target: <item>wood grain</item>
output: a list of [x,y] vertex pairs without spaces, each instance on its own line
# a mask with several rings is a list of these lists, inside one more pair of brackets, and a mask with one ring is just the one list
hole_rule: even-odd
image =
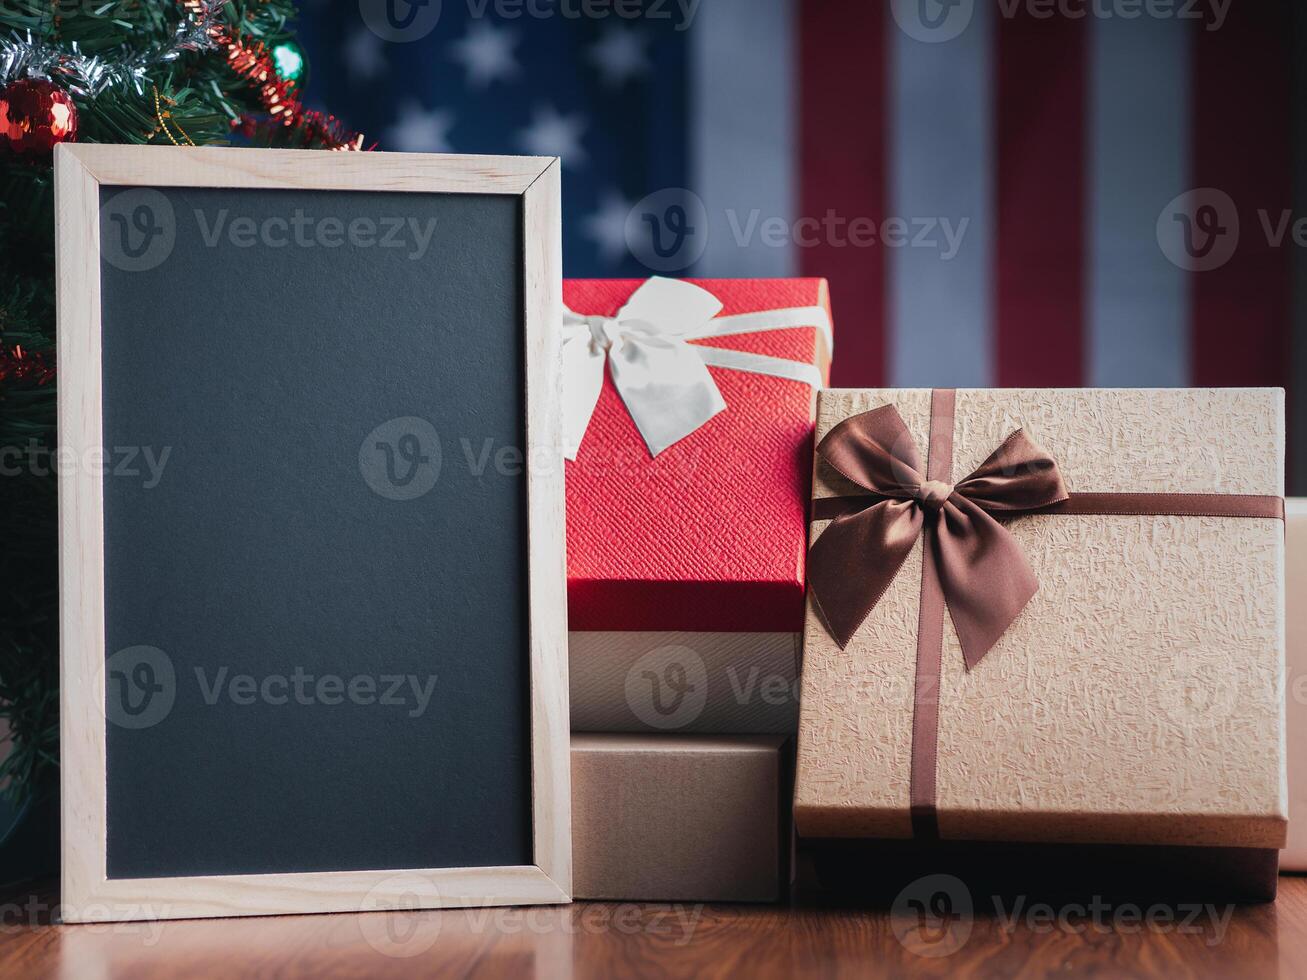
[[[977,917],[966,943],[950,956],[918,956],[895,938],[896,919],[884,911],[798,906],[723,906],[592,903],[522,909],[477,909],[124,924],[49,926],[50,895],[21,893],[0,904],[0,975],[13,980],[26,977],[97,978],[247,977],[255,976],[342,978],[427,976],[593,978],[621,976],[734,978],[879,976],[1034,977],[1052,976],[1263,978],[1307,976],[1307,878],[1284,878],[1278,904],[1235,909],[1219,939],[1210,928],[1187,934],[1170,927],[1072,931],[1023,925],[1010,930],[993,915]],[[29,901],[39,922],[27,921]]]
[[544,157],[369,152],[361,154],[318,151],[213,147],[151,147],[145,153],[125,151],[123,146],[111,144],[65,144],[98,183],[106,185],[267,188],[523,194],[557,159]]
[[[79,763],[61,767],[62,837],[102,843],[104,823],[104,775],[107,766],[105,740],[103,503],[101,482],[91,478],[73,479],[66,475],[59,481],[60,695],[60,754]],[[103,447],[99,264],[100,242],[98,186],[77,155],[60,151],[53,156],[56,187],[56,276],[57,356],[61,374],[57,404],[59,443],[82,458],[93,448]],[[64,888],[75,892],[79,883],[103,874],[103,858],[97,862],[93,846],[63,851]]]
[[[526,354],[528,539],[532,713],[533,790],[535,794],[534,859],[568,899],[571,893],[570,713],[567,642],[566,565],[561,356],[562,261],[561,248],[561,162],[553,158],[523,194]],[[559,773],[569,774],[560,782]]]

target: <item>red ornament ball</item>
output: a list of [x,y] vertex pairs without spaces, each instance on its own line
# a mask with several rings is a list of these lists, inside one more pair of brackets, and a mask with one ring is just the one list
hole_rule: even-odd
[[22,79],[13,82],[0,91],[0,145],[19,155],[30,157],[50,156],[56,143],[75,141],[78,127],[78,111],[69,94],[50,81],[39,79]]

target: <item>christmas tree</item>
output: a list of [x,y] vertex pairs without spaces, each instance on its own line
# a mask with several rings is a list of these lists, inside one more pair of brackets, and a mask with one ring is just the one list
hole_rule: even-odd
[[291,34],[294,0],[9,0],[0,9],[0,523],[0,721],[7,721],[14,746],[0,764],[0,780],[17,799],[29,794],[55,771],[58,753],[57,449],[55,434],[53,146],[62,141],[192,145],[236,142],[300,148],[361,149],[362,139],[330,116],[304,108],[298,93],[305,61]]

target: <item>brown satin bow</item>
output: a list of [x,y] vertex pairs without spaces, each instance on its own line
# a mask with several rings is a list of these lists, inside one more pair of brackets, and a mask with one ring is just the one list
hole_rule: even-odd
[[1038,589],[1037,581],[1016,540],[991,514],[1033,511],[1069,498],[1054,460],[1018,429],[968,477],[953,485],[927,479],[915,444],[894,405],[886,405],[838,423],[818,445],[816,453],[844,477],[870,493],[867,507],[836,518],[821,534],[810,550],[808,576],[815,602],[841,648],[845,648],[897,574],[928,522],[939,582],[961,644],[967,668],[973,668],[995,644]]

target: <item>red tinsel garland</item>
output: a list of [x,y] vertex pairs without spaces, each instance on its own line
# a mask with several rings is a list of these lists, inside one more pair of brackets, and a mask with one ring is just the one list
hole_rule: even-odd
[[49,364],[45,356],[38,352],[27,352],[19,345],[12,348],[0,346],[0,383],[16,381],[32,381],[39,387],[53,380],[55,373],[54,367]]
[[[298,134],[300,144],[306,147],[324,145],[335,150],[362,150],[363,136],[347,128],[334,116],[304,107],[297,94],[295,81],[278,77],[273,59],[262,41],[243,39],[219,24],[210,29],[214,40],[225,50],[229,66],[237,75],[254,85],[268,117],[263,119],[247,115],[233,122],[233,128],[250,137],[258,135],[268,136],[279,130],[292,130]],[[182,5],[193,14],[199,14],[207,0],[182,0]]]

